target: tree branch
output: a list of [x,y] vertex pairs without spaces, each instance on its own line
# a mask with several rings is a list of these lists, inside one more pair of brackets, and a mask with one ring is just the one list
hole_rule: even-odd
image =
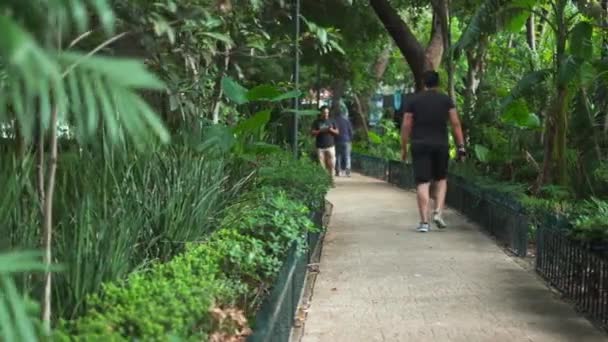
[[422,74],[425,66],[425,50],[406,23],[401,18],[396,10],[389,4],[387,0],[370,0],[370,4],[373,9],[383,24],[385,28],[391,36],[407,62],[416,80],[417,89],[421,87]]

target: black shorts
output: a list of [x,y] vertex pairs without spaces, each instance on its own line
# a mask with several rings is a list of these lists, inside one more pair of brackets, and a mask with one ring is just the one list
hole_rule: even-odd
[[411,149],[414,174],[416,184],[427,183],[431,181],[436,181],[446,179],[447,175],[449,160],[449,146],[441,146],[418,144],[412,144]]

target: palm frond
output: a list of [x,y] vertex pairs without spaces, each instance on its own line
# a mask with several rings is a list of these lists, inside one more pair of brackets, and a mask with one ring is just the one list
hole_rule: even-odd
[[8,13],[12,17],[36,34],[47,34],[50,22],[61,32],[66,33],[70,32],[75,33],[85,31],[90,25],[91,13],[95,17],[107,33],[112,33],[115,21],[114,13],[107,0],[30,0],[26,1],[20,0],[4,0],[0,6],[0,12],[4,14]]
[[51,108],[58,111],[59,120],[65,120],[74,125],[78,137],[82,139],[92,135],[97,128],[98,122],[103,122],[112,141],[118,141],[124,129],[138,143],[151,140],[155,135],[162,141],[167,141],[170,136],[154,112],[135,92],[139,89],[163,90],[163,84],[140,63],[133,60],[100,57],[87,54],[72,52],[53,53],[41,48],[30,34],[21,28],[11,17],[0,15],[0,27],[4,33],[0,38],[0,60],[4,62],[3,69],[5,77],[0,80],[0,121],[8,121],[7,113],[12,112],[23,136],[27,141],[31,141],[38,119],[42,124],[42,130],[48,129],[50,118]]
[[38,341],[37,317],[30,312],[28,302],[19,292],[12,278],[12,274],[31,271],[42,271],[46,270],[46,266],[41,262],[41,253],[33,252],[12,252],[8,253],[0,254],[0,335],[3,341],[22,341],[33,342]]

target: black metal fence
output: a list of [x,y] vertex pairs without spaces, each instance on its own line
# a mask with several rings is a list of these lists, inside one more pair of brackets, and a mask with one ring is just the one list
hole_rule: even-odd
[[[254,325],[253,334],[248,337],[248,341],[253,342],[263,342],[268,341],[285,342],[289,340],[299,301],[306,277],[307,266],[312,260],[316,248],[320,247],[319,243],[322,232],[308,233],[307,239],[308,243],[308,248],[306,253],[298,253],[295,245],[289,250],[287,258],[278,274],[277,279],[269,295],[264,302],[256,316]],[[320,210],[312,213],[311,218],[317,227],[323,229],[323,222],[324,210]]]
[[[448,205],[459,211],[495,236],[518,256],[525,257],[529,246],[529,229],[533,224],[536,229],[536,271],[568,299],[573,301],[579,311],[608,331],[608,245],[583,243],[569,236],[568,224],[562,219],[549,215],[541,222],[537,220],[533,223],[520,203],[506,195],[477,185],[458,175],[450,174],[448,191],[446,201]],[[412,170],[410,166],[398,161],[390,161],[380,158],[353,154],[353,170],[372,177],[383,179],[402,188],[409,189],[415,186]],[[376,176],[383,167],[388,171],[386,178]]]
[[573,301],[579,311],[585,314],[604,328],[608,330],[608,257],[592,250],[592,246],[570,238],[566,231],[542,224],[537,228],[537,249],[536,271],[553,286],[562,292],[565,297]]
[[[526,256],[528,245],[528,224],[527,217],[523,214],[523,210],[515,205],[499,194],[489,191],[470,182],[459,176],[450,174],[448,192],[446,198],[446,203],[480,225],[494,236],[515,254],[522,257]],[[384,180],[399,187],[406,189],[412,189],[416,186],[411,166],[401,162],[353,153],[353,170],[368,176]]]

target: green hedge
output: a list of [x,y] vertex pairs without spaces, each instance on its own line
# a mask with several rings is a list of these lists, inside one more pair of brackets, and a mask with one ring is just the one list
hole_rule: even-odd
[[230,208],[219,229],[205,241],[189,244],[184,252],[165,264],[156,264],[146,270],[131,274],[126,281],[105,284],[100,294],[91,296],[87,302],[87,311],[84,316],[74,321],[62,323],[55,333],[55,340],[98,341],[118,341],[129,340],[166,341],[172,336],[184,340],[206,341],[213,333],[231,336],[248,330],[247,318],[252,318],[270,288],[288,250],[295,241],[302,248],[306,243],[306,233],[315,229],[310,219],[310,208],[303,202],[314,203],[321,202],[328,188],[328,177],[316,166],[306,162],[291,162],[282,156],[262,161],[261,166],[264,170],[258,178],[259,188],[242,196],[242,200]]

